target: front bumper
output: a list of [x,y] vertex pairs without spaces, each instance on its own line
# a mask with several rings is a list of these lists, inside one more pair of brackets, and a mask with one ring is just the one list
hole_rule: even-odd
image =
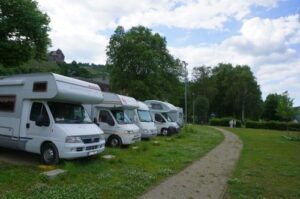
[[157,136],[157,130],[150,130],[150,131],[146,133],[142,133],[141,136],[143,138],[151,138]]
[[63,159],[72,159],[77,158],[90,156],[95,155],[104,151],[105,147],[105,141],[103,140],[98,141],[100,142],[87,144],[81,143],[62,143],[56,147],[58,147],[59,155],[59,157]]
[[122,138],[122,142],[125,146],[126,145],[132,144],[141,140],[141,135],[140,133],[138,134],[131,134],[123,135]]

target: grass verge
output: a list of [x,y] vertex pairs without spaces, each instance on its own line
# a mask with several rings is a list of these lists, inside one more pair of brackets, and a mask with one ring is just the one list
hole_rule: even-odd
[[290,141],[284,138],[285,132],[269,130],[247,129],[226,129],[235,133],[240,137],[244,144],[240,159],[232,178],[228,181],[230,198],[300,198],[300,142]]
[[[131,146],[121,149],[117,149],[107,148],[104,153],[94,157],[70,161],[64,161],[57,167],[68,171],[66,173],[52,180],[49,180],[40,174],[43,167],[33,166],[16,166],[5,163],[0,163],[0,198],[40,198],[38,199],[58,198],[135,198],[171,175],[175,174],[194,161],[201,157],[217,145],[223,140],[223,135],[216,130],[209,127],[199,126],[186,126],[179,135],[168,137],[157,137],[149,141],[143,141],[136,144],[135,147]],[[105,160],[101,157],[108,154],[115,155],[115,159]]]

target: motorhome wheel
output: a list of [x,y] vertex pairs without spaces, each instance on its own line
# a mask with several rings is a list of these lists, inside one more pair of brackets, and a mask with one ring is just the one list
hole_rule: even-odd
[[167,129],[163,129],[162,128],[161,133],[163,136],[167,136],[168,134],[168,130]]
[[45,164],[49,164],[47,165],[53,164],[57,164],[59,161],[59,156],[58,151],[56,147],[53,143],[47,143],[43,145],[41,150],[41,154],[42,162]]
[[117,136],[110,136],[108,140],[108,145],[111,147],[119,147],[123,144],[122,143],[121,139]]

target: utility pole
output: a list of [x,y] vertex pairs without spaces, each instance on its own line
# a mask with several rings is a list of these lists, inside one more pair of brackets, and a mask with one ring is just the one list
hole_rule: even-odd
[[194,93],[192,94],[193,98],[193,124],[195,124],[195,94]]
[[187,123],[187,91],[188,77],[187,64],[188,66],[187,62],[183,61],[182,64],[183,62],[184,68],[185,84],[185,123]]

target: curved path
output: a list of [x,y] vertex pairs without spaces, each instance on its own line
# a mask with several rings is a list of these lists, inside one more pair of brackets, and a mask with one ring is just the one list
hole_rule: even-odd
[[230,177],[232,172],[239,157],[243,145],[241,140],[234,134],[223,129],[215,128],[223,133],[225,137],[223,142],[216,147],[199,160],[195,162],[179,173],[167,179],[167,180],[140,197],[142,199],[175,199],[179,198],[181,199],[186,198],[191,199],[214,198],[218,199],[224,197],[227,185],[227,181]]

